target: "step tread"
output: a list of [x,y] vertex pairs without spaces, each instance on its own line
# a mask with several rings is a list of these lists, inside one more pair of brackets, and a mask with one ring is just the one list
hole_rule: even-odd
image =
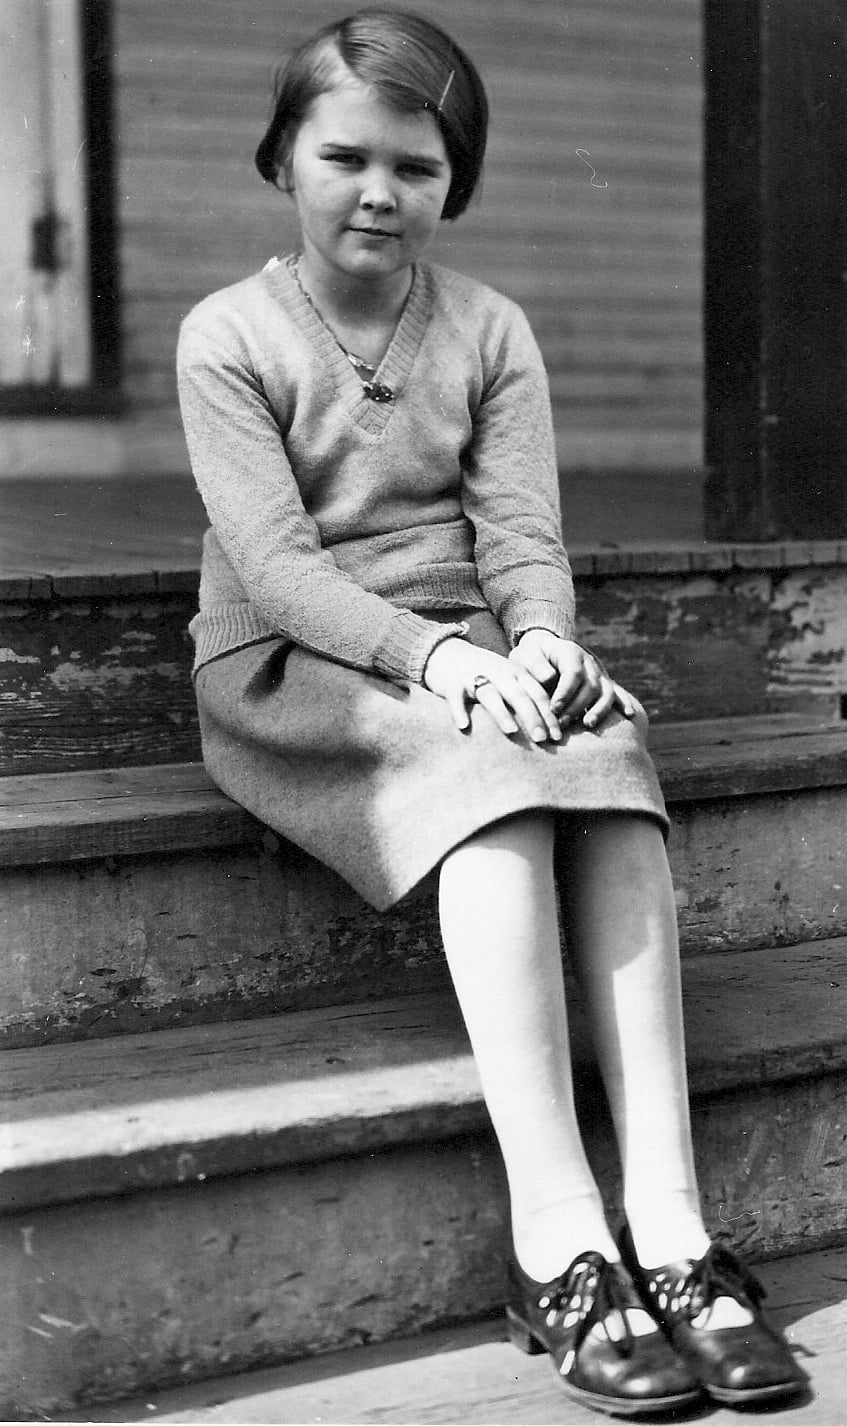
[[[524,1358],[506,1341],[503,1315],[478,1323],[423,1332],[405,1341],[355,1347],[303,1361],[155,1392],[119,1404],[121,1422],[162,1420],[171,1423],[242,1423],[273,1422],[280,1426],[308,1421],[407,1424],[436,1426],[462,1421],[467,1426],[490,1426],[508,1421],[513,1426],[546,1426],[555,1421],[572,1426],[595,1426],[601,1418],[589,1408],[564,1397],[545,1357]],[[833,1426],[841,1420],[847,1388],[847,1355],[842,1348],[847,1324],[847,1248],[833,1248],[769,1261],[755,1267],[766,1288],[768,1318],[784,1330],[801,1363],[810,1371],[814,1396],[781,1406],[778,1415],[779,1426]],[[738,1426],[739,1411],[710,1403],[708,1426]],[[115,1404],[86,1408],[85,1422],[115,1421]],[[78,1414],[53,1416],[56,1421],[82,1420]]]
[[[5,1052],[0,1115],[3,1169],[0,1173],[0,1208],[19,1208],[309,1160],[463,1133],[486,1124],[479,1083],[455,1002],[451,995],[427,995],[329,1009]],[[691,1089],[696,1096],[847,1068],[847,938],[780,949],[690,958],[683,967]],[[579,1012],[574,1017],[575,1056],[585,1063],[590,1056]]]
[[[229,845],[262,835],[261,825],[217,789],[200,764],[182,763],[120,770],[17,776],[0,779],[0,865],[23,865]],[[658,725],[651,732],[651,745],[668,802],[674,803],[812,788],[847,785],[847,723],[797,714]]]
[[102,856],[119,856],[223,846],[261,835],[261,825],[215,786],[200,763],[184,763],[122,769],[0,778],[0,865],[29,865]]

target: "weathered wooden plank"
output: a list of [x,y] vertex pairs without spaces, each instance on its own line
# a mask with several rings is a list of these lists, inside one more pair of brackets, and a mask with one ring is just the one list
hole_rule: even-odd
[[[109,824],[87,828],[83,848],[97,859],[9,868],[2,875],[0,920],[4,951],[0,982],[0,1037],[4,1045],[38,1044],[374,998],[446,984],[432,877],[387,915],[378,915],[326,868],[268,834],[214,790],[219,806],[201,841],[202,818],[177,814],[177,827],[160,822],[143,834],[172,849],[125,858]],[[822,790],[672,805],[670,852],[683,954],[737,950],[847,933],[846,862],[843,790]],[[203,772],[195,766],[177,793],[181,808],[194,781],[201,810],[209,789]],[[32,779],[28,785],[59,782],[69,794],[76,779]],[[125,815],[124,796],[107,799],[114,813]],[[70,819],[88,811],[70,801],[63,805]]]
[[[454,998],[449,994],[362,1005],[70,1045],[6,1052],[0,1108],[5,1145],[0,1182],[0,1204],[8,1211],[222,1174],[317,1160],[437,1137],[449,1137],[485,1127],[485,1111],[476,1070]],[[744,1090],[847,1070],[847,942],[841,941],[720,958],[700,957],[684,964],[684,989],[690,1083],[695,1097]],[[591,1064],[586,1032],[577,1015],[574,1040],[579,1063]]]
[[[100,801],[137,796],[164,797],[176,792],[209,793],[210,781],[199,763],[179,763],[169,765],[135,766],[119,769],[93,769],[83,773],[64,773],[16,776],[0,780],[0,807],[23,809],[51,808],[59,804]],[[650,746],[658,756],[678,749],[693,749],[697,754],[707,749],[767,740],[778,750],[782,739],[805,738],[842,729],[841,719],[816,717],[795,712],[730,719],[714,719],[656,725],[650,731]]]
[[260,826],[211,787],[185,792],[170,790],[167,795],[136,795],[120,799],[85,799],[14,811],[0,838],[0,858],[7,847],[11,863],[25,865],[84,860],[105,856],[120,857],[204,847],[227,846],[261,836]]
[[174,761],[178,744],[188,758],[199,756],[196,707],[189,675],[191,652],[186,630],[196,600],[189,594],[112,595],[113,581],[95,579],[96,591],[83,598],[75,575],[67,597],[56,594],[53,600],[0,604],[0,659],[4,695],[0,709],[1,767],[38,771],[73,765],[81,754],[90,763]]
[[[373,1426],[378,1417],[401,1426],[448,1426],[461,1420],[464,1426],[547,1426],[567,1417],[567,1426],[597,1426],[597,1412],[564,1397],[545,1357],[521,1357],[507,1340],[504,1316],[433,1331],[404,1343],[359,1346],[322,1358],[175,1389],[120,1404],[125,1420],[143,1421],[152,1409],[171,1426],[202,1422],[206,1426],[271,1421],[277,1426],[295,1426],[316,1415],[326,1422],[344,1421],[351,1426]],[[793,1350],[811,1372],[814,1396],[781,1404],[778,1426],[830,1426],[839,1419],[847,1394],[847,1362],[842,1345],[847,1335],[847,1309],[842,1292],[847,1273],[847,1248],[832,1248],[757,1264],[756,1273],[767,1290],[767,1319],[785,1330]],[[738,1426],[738,1411],[709,1403],[709,1426]],[[90,1422],[108,1422],[115,1414],[106,1405],[88,1408]]]
[[846,731],[842,720],[833,713],[816,715],[796,712],[762,714],[733,718],[716,718],[653,725],[648,732],[650,746],[661,756],[681,748],[704,750],[716,747],[727,747],[733,744],[749,744],[765,740],[772,745],[777,759],[782,738],[787,738],[792,740],[839,730]]
[[502,1297],[505,1194],[496,1153],[490,1141],[473,1138],[325,1164],[197,1182],[187,1161],[183,1186],[7,1216],[0,1222],[0,1252],[7,1268],[6,1311],[0,1324],[0,1408],[5,1418],[86,1410],[87,1401],[120,1398],[156,1385],[187,1381],[407,1332],[448,1319],[472,1318]]
[[847,728],[837,724],[817,733],[788,734],[775,739],[763,738],[746,741],[740,733],[737,742],[716,743],[705,749],[690,745],[656,753],[666,797],[674,803],[754,796],[758,794],[828,787],[847,787]]
[[51,808],[70,803],[102,804],[116,798],[123,799],[135,797],[165,797],[177,793],[197,793],[208,795],[211,785],[201,766],[196,763],[178,763],[168,765],[136,766],[120,769],[93,769],[82,775],[75,773],[62,773],[43,775],[27,775],[0,780],[0,807],[24,809]]
[[[155,589],[163,593],[158,569],[189,579],[196,590],[202,532],[206,523],[202,503],[189,473],[162,475],[145,468],[120,478],[84,477],[70,472],[54,477],[4,479],[0,488],[0,598],[5,603],[14,598],[20,603],[58,597],[56,582],[61,577],[66,599],[86,597],[85,581],[97,575],[104,598],[131,598]],[[33,580],[29,593],[13,593],[12,578]]]
[[[427,1347],[424,1328],[502,1312],[509,1243],[506,1193],[498,1154],[490,1136],[479,1135],[280,1171],[217,1179],[116,1199],[94,1200],[6,1217],[0,1231],[12,1312],[3,1316],[3,1413],[54,1417],[62,1410],[89,1418],[87,1402],[143,1393],[146,1414],[153,1388],[247,1370],[342,1347],[410,1337],[417,1355]],[[786,1087],[781,1104],[724,1097],[694,1109],[694,1127],[709,1227],[725,1236],[725,1216],[749,1212],[730,1231],[755,1225],[745,1249],[754,1258],[798,1244],[785,1232],[794,1216],[816,1229],[811,1248],[844,1209],[843,1169],[822,1167],[821,1152],[844,1158],[834,1128],[843,1109],[843,1096],[825,1099],[813,1080]],[[589,1108],[588,1147],[607,1184],[614,1156],[607,1134]],[[803,1265],[794,1260],[791,1303],[808,1311],[808,1291],[799,1285]],[[820,1286],[833,1301],[839,1268]],[[430,1357],[424,1364],[429,1387],[439,1375]],[[484,1418],[490,1421],[525,1419],[499,1410]],[[826,1426],[812,1404],[802,1417]],[[513,1352],[513,1373],[522,1372],[524,1359]],[[336,1372],[342,1361],[333,1357],[323,1369]],[[432,1420],[456,1421],[452,1411]]]
[[235,849],[202,849],[163,856],[23,868],[5,873],[0,888],[0,932],[4,953],[0,969],[0,1042],[3,1046],[40,1044],[260,1015],[444,987],[447,981],[431,882],[390,912],[380,917],[333,874],[288,846],[281,855],[271,838]]
[[[577,585],[580,637],[603,654],[617,678],[641,698],[653,719],[698,719],[797,708],[836,708],[847,691],[845,668],[847,585],[843,541],[788,550],[783,545],[597,549],[579,555]],[[28,596],[16,577],[0,581],[0,664],[4,695],[0,703],[0,775],[198,759],[199,741],[190,670],[192,651],[186,628],[196,608],[197,573],[190,568],[112,573],[96,551],[88,560],[90,573],[68,574],[64,584],[48,567]],[[25,564],[41,536],[57,491],[46,481],[26,528],[25,482],[18,485],[8,530],[2,529],[2,555],[15,550]],[[183,486],[173,492],[175,539],[198,543],[206,518],[196,497]],[[82,490],[65,535],[68,560],[82,561],[92,491]],[[566,525],[595,488],[596,478],[587,472],[583,486],[565,477],[562,491]],[[150,511],[158,494],[169,506],[170,498],[155,481],[139,490],[131,483],[124,496]],[[120,500],[104,512],[100,537],[105,549],[119,520]],[[147,530],[151,540],[164,521],[161,512]],[[623,509],[627,482],[616,493]],[[43,548],[32,557],[45,562]]]
[[[0,780],[0,865],[12,866],[232,844],[256,836],[257,823],[216,790],[201,767],[153,766],[110,775],[86,773],[15,777]],[[760,794],[847,786],[847,729],[841,723],[804,725],[801,716],[789,717],[789,725],[780,727],[778,719],[756,720],[748,738],[745,719],[706,723],[705,746],[698,741],[699,724],[674,728],[665,744],[661,726],[653,731],[652,747],[666,796],[671,803],[737,798]]]
[[[85,1402],[143,1393],[145,1412],[153,1389],[312,1355],[320,1351],[401,1337],[413,1338],[415,1355],[427,1349],[423,1328],[502,1312],[509,1241],[506,1193],[499,1157],[490,1135],[473,1136],[276,1171],[220,1179],[11,1215],[0,1225],[0,1241],[13,1309],[2,1321],[3,1409],[9,1415],[89,1414]],[[834,1233],[844,1209],[843,1088],[831,1080],[785,1084],[778,1103],[763,1096],[727,1096],[694,1105],[694,1131],[709,1228],[725,1237],[727,1216],[750,1257],[805,1245],[808,1249]],[[614,1154],[606,1129],[590,1101],[585,1105],[589,1150],[616,1209]],[[810,1310],[801,1261],[795,1260],[786,1276],[793,1291],[776,1295],[783,1308]],[[816,1284],[830,1302],[838,1299],[838,1267]],[[512,1413],[491,1412],[488,1421],[525,1419]],[[802,1418],[826,1426],[812,1404]],[[425,1372],[430,1387],[438,1375],[429,1357]],[[804,1347],[814,1344],[803,1329],[796,1335]],[[334,1357],[323,1369],[335,1372],[342,1360]],[[524,1360],[513,1353],[515,1374]],[[432,1419],[456,1420],[453,1411]]]
[[[292,847],[268,835],[231,847],[193,847],[167,853],[10,868],[2,874],[0,924],[4,953],[0,977],[0,1041],[5,1046],[41,1044],[367,1000],[445,986],[447,979],[439,930],[435,880],[431,877],[397,907],[380,917],[335,875]],[[672,806],[673,823],[669,847],[683,954],[716,952],[721,962],[728,952],[800,942],[810,937],[847,935],[847,858],[842,791],[822,791]],[[245,815],[220,799],[235,818]]]

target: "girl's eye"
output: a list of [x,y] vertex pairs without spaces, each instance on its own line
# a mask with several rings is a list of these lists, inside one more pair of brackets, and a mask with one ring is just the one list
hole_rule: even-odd
[[434,171],[426,165],[410,163],[401,166],[401,172],[403,172],[417,178],[430,178],[435,176]]
[[343,166],[355,167],[360,165],[362,161],[360,156],[354,153],[338,152],[340,153],[331,153],[324,156],[327,161]]

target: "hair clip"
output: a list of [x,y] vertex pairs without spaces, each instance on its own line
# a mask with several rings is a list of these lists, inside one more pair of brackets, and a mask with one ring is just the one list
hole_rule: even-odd
[[451,69],[450,73],[438,103],[436,113],[440,114],[454,79],[455,73],[455,69]]

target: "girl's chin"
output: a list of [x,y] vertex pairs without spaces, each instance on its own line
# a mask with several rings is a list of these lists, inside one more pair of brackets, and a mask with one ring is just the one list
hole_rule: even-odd
[[373,275],[378,276],[389,276],[409,268],[413,260],[395,249],[394,253],[386,249],[375,249],[371,251],[357,253],[354,257],[336,264],[339,270],[352,277]]

